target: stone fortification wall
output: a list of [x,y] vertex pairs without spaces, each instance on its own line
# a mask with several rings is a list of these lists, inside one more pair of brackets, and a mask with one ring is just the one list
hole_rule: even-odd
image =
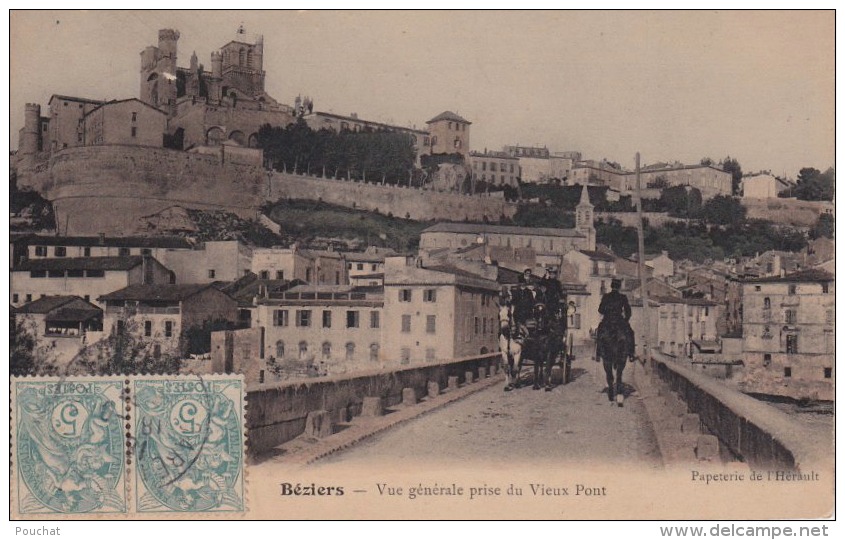
[[53,203],[61,234],[80,235],[103,233],[113,235],[132,234],[139,225],[141,217],[155,213],[175,204],[191,208],[228,210],[245,217],[255,217],[257,207],[265,200],[267,177],[260,166],[229,161],[225,157],[158,148],[116,145],[66,148],[54,154],[48,161],[20,171],[18,183],[35,188]]
[[273,176],[271,199],[285,198],[319,200],[347,207],[379,212],[385,215],[389,213],[396,217],[420,220],[444,220],[461,221],[465,219],[480,221],[486,219],[493,222],[499,221],[502,215],[512,217],[516,211],[516,205],[506,201],[500,196],[466,195],[368,183],[337,179],[332,179],[276,172]]
[[72,235],[90,235],[100,233],[123,235],[137,233],[143,218],[174,205],[190,208],[227,210],[246,218],[255,218],[260,205],[269,199],[290,198],[318,200],[349,207],[416,219],[483,220],[498,221],[502,215],[513,216],[517,207],[500,196],[473,196],[289,174],[275,173],[272,178],[272,189],[268,190],[267,172],[254,162],[232,153],[207,154],[199,152],[185,152],[161,148],[120,145],[104,145],[63,149],[44,160],[19,168],[18,185],[32,187],[53,202],[60,233]]

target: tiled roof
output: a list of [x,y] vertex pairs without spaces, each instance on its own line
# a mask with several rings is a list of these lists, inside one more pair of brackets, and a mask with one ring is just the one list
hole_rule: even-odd
[[48,103],[52,102],[54,99],[58,99],[70,101],[87,103],[96,104],[102,104],[104,100],[97,100],[86,98],[77,97],[57,94],[53,94],[50,99]]
[[598,251],[582,250],[578,250],[583,254],[587,256],[592,260],[597,260],[611,262],[615,261],[615,257],[606,253]]
[[445,120],[458,122],[468,124],[472,123],[468,121],[455,113],[451,111],[444,111],[427,122],[428,124],[436,122]]
[[26,260],[12,270],[14,271],[51,270],[59,271],[64,270],[93,270],[116,271],[127,271],[143,263],[144,256],[106,257],[55,258]]
[[85,301],[76,296],[45,296],[19,307],[16,313],[23,313],[44,314],[58,308],[75,300]]
[[105,295],[99,298],[100,301],[124,300],[143,301],[170,301],[177,302],[188,298],[208,288],[213,287],[213,284],[189,284],[157,285],[132,285]]
[[54,322],[60,321],[65,322],[84,322],[102,315],[103,311],[95,306],[91,306],[91,308],[65,308],[63,307],[50,314],[45,318],[49,321]]
[[795,283],[796,282],[827,282],[834,281],[834,275],[822,269],[813,268],[787,274],[784,276],[774,276],[746,279],[745,282],[750,283],[764,283],[787,282]]
[[129,236],[125,237],[107,237],[101,238],[97,236],[78,236],[74,237],[60,236],[31,236],[26,239],[26,243],[30,245],[65,246],[87,246],[124,247],[187,249],[193,247],[185,238],[168,236],[150,237]]
[[545,228],[524,227],[486,224],[456,223],[454,222],[442,222],[429,227],[422,231],[422,234],[438,232],[472,234],[511,234],[541,236],[570,237],[583,237],[582,234],[573,229]]

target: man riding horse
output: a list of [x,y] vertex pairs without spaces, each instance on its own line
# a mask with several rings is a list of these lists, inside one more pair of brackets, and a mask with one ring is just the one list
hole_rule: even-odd
[[[598,311],[603,317],[597,329],[596,359],[601,358],[605,369],[608,386],[608,398],[612,401],[616,395],[617,402],[621,407],[623,395],[622,374],[627,359],[633,359],[635,354],[635,342],[634,333],[629,323],[631,315],[631,308],[626,296],[620,292],[621,286],[621,280],[614,278],[611,282],[611,292],[605,294],[601,301]],[[614,368],[616,375],[614,382]]]
[[629,323],[632,311],[628,300],[626,296],[620,292],[622,281],[614,278],[611,282],[611,291],[603,296],[598,311],[603,317],[598,327],[597,335],[601,335],[602,331],[607,332],[618,327],[622,328],[629,338],[625,357],[632,357],[635,355],[634,340],[634,332]]

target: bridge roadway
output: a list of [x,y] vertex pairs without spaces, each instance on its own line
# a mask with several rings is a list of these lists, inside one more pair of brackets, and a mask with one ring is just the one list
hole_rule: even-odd
[[[572,381],[549,392],[531,389],[530,381],[513,392],[503,392],[503,385],[495,385],[435,411],[395,427],[313,464],[312,467],[330,467],[334,464],[372,466],[388,461],[434,461],[445,466],[463,464],[469,460],[478,465],[500,466],[515,462],[594,463],[631,463],[647,469],[662,468],[657,442],[643,404],[632,387],[627,385],[628,396],[622,408],[610,404],[604,391],[604,375],[590,359],[574,363]],[[631,364],[625,373],[630,381]]]

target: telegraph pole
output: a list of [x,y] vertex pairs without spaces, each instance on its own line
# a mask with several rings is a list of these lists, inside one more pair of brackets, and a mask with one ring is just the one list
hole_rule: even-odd
[[640,155],[637,151],[635,160],[636,162],[636,196],[637,218],[638,248],[638,275],[640,283],[641,297],[643,306],[641,327],[642,337],[642,342],[646,360],[650,360],[650,351],[648,339],[649,321],[649,301],[645,271],[644,237],[642,207],[640,167]]

